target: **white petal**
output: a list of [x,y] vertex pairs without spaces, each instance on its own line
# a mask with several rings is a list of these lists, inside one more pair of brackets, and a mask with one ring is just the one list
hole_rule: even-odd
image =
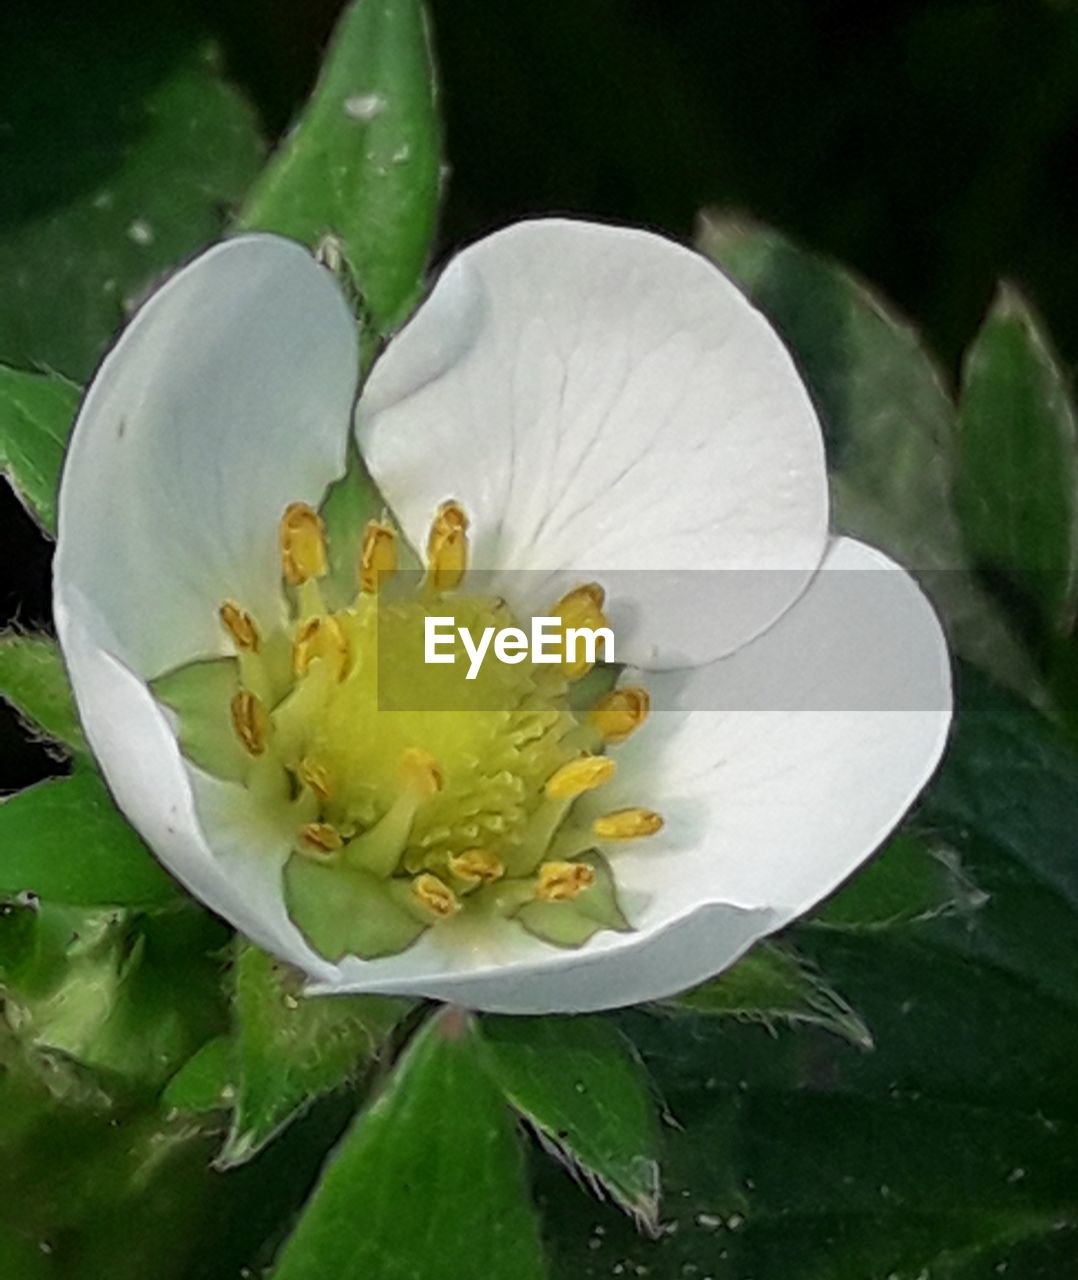
[[358,368],[354,322],[331,276],[298,243],[260,234],[233,239],[212,248],[170,279],[140,310],[98,370],[77,419],[61,482],[55,585],[61,603],[74,588],[107,620],[121,660],[143,675],[152,675],[223,645],[216,607],[226,597],[238,599],[259,616],[275,617],[280,598],[276,524],[290,500],[318,501],[326,486],[343,469]]
[[[568,583],[628,570],[618,585],[606,581],[618,630],[618,658],[650,665],[693,664],[732,650],[771,623],[798,596],[826,546],[828,503],[821,432],[813,409],[789,356],[768,323],[710,262],[682,247],[648,232],[561,220],[519,223],[476,243],[449,263],[428,300],[377,363],[358,406],[357,431],[366,460],[413,545],[422,548],[433,509],[450,497],[462,502],[473,521],[475,564],[482,568],[541,571],[528,580],[525,603],[534,606]],[[712,625],[702,627],[680,571],[702,569],[786,570],[776,574],[728,575],[730,591]],[[519,602],[524,578],[501,588]]]
[[321,988],[414,992],[498,1012],[588,1011],[659,998],[694,985],[728,966],[755,941],[807,910],[845,880],[885,839],[933,772],[946,742],[951,707],[949,662],[938,620],[911,578],[879,553],[851,540],[840,540],[805,594],[772,629],[736,655],[706,668],[644,677],[659,708],[643,730],[617,751],[619,775],[591,800],[594,810],[641,803],[661,810],[668,823],[659,836],[613,850],[611,859],[635,933],[599,935],[578,952],[558,952],[506,927],[496,943],[479,952],[466,936],[454,945],[440,944],[432,931],[411,951],[386,962],[343,961],[339,980]]
[[879,847],[931,776],[947,742],[952,702],[949,658],[939,621],[912,578],[877,551],[850,539],[837,540],[807,592],[771,630],[734,655],[704,669],[644,676],[657,708],[645,728],[619,750],[619,775],[602,794],[602,805],[645,804],[662,810],[668,824],[658,838],[627,848],[619,858],[619,875],[638,884],[659,872],[683,907],[700,897],[748,908],[769,907],[784,924],[827,896]]
[[257,819],[244,788],[206,778],[199,779],[181,757],[172,728],[142,680],[100,645],[101,629],[93,619],[93,605],[70,597],[57,604],[56,618],[70,669],[78,674],[79,705],[89,740],[119,807],[168,870],[198,898],[264,948],[323,981],[335,980],[337,969],[312,952],[285,913],[280,885],[280,868],[285,853],[278,836]]
[[181,758],[172,730],[144,681],[168,668],[224,647],[216,606],[233,597],[265,619],[282,608],[276,528],[281,511],[292,500],[318,501],[326,485],[343,469],[357,369],[354,323],[332,279],[298,244],[272,237],[251,236],[219,244],[180,272],[147,302],[102,364],[78,416],[63,476],[54,582],[54,616],[85,730],[117,803],[164,865],[197,896],[260,944],[311,973],[330,978],[336,970],[312,953],[285,915],[280,885],[281,850],[275,837],[256,821],[244,790],[198,777]]

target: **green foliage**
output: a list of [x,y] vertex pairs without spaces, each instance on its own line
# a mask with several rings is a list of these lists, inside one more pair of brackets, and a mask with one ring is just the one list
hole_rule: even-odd
[[881,548],[919,576],[944,619],[957,650],[1014,687],[1032,693],[1038,688],[1034,666],[998,610],[973,578],[955,510],[953,491],[957,442],[956,411],[939,372],[913,329],[847,271],[801,250],[772,230],[710,215],[702,221],[699,245],[727,271],[769,318],[790,347],[822,419],[832,480],[833,526]]
[[246,1162],[321,1095],[347,1085],[376,1057],[389,1033],[411,1006],[408,1001],[362,996],[307,997],[302,994],[303,976],[254,947],[241,943],[235,964],[235,1086],[235,1107],[228,1142],[215,1163],[224,1169]]
[[359,293],[362,307],[380,334],[388,333],[406,317],[419,291],[434,232],[441,182],[440,128],[435,107],[434,75],[423,7],[419,0],[354,0],[341,19],[311,101],[295,127],[252,188],[240,219],[241,227],[279,232],[316,247],[332,237],[327,262],[341,254],[345,273]]
[[480,1023],[489,1069],[511,1105],[530,1124],[544,1146],[602,1196],[608,1195],[643,1227],[654,1232],[658,1223],[659,1194],[658,1129],[649,1080],[632,1046],[610,1022],[599,1018],[556,1018],[487,1017]]
[[766,1024],[813,1025],[823,1027],[862,1049],[872,1049],[872,1034],[853,1009],[791,949],[763,942],[726,973],[667,1002],[671,1008],[691,1013],[734,1017]]
[[56,530],[56,499],[63,456],[79,396],[78,387],[55,375],[33,373],[0,366],[0,468],[9,478],[16,491],[44,529],[52,535]]
[[0,695],[13,706],[28,723],[31,730],[64,747],[81,754],[87,750],[79,723],[62,657],[56,643],[49,638],[8,632],[0,635]]
[[217,54],[196,26],[178,21],[174,5],[162,18],[162,0],[150,0],[136,20],[136,36],[121,8],[77,22],[77,35],[62,8],[34,13],[35,39],[22,45],[23,56],[6,71],[5,127],[18,140],[5,169],[5,215],[0,232],[0,361],[28,368],[51,368],[78,380],[86,379],[124,318],[154,281],[220,233],[224,212],[238,200],[255,173],[264,148],[249,106],[221,77]]
[[971,912],[983,905],[983,894],[963,876],[959,856],[942,841],[906,830],[898,834],[856,874],[848,884],[816,913],[813,923],[831,928],[857,931],[891,927],[901,924],[929,920],[940,915]]
[[97,774],[87,767],[78,769],[71,777],[44,781],[0,803],[0,893],[14,894],[30,891],[48,902],[84,906],[162,906],[182,900],[180,892],[119,813]]
[[960,417],[961,437],[958,496],[965,537],[976,562],[1001,576],[1008,586],[1037,611],[1040,630],[1049,635],[1072,631],[1078,606],[1078,425],[1066,381],[1036,316],[1016,290],[1003,287],[965,359]]
[[406,1051],[391,1081],[357,1120],[333,1156],[273,1271],[273,1280],[318,1280],[327,1275],[354,1280],[420,1275],[425,1280],[460,1280],[477,1275],[496,1280],[540,1280],[546,1274],[516,1135],[500,1091],[484,1069],[480,1043],[466,1015],[451,1009],[430,1021]]

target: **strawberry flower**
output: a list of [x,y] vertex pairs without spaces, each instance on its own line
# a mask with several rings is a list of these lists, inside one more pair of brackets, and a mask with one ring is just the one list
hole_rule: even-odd
[[[360,392],[356,324],[333,277],[296,243],[263,234],[228,239],[177,273],[139,311],[99,369],[78,416],[61,486],[55,577],[55,619],[88,739],[119,805],[162,863],[195,895],[260,945],[307,972],[314,990],[418,994],[496,1011],[596,1010],[665,996],[712,975],[829,894],[882,843],[939,762],[950,720],[950,669],[940,625],[913,580],[876,550],[831,534],[821,427],[791,359],[768,324],[716,268],[692,252],[646,232],[555,219],[511,225],[452,259],[419,311],[376,361]],[[524,631],[537,616],[553,620],[555,659],[488,660],[470,681],[467,663],[427,664],[420,641],[428,618],[468,630]],[[365,512],[346,467],[355,448],[387,505]],[[572,651],[570,628],[606,629],[617,662]]]

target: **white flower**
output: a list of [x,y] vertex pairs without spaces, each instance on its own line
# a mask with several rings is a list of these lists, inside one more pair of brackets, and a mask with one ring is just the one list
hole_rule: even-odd
[[[266,785],[265,742],[309,742],[340,696],[326,671],[363,641],[351,628],[296,635],[319,609],[321,532],[309,514],[345,467],[359,366],[354,322],[332,277],[295,243],[259,234],[225,241],[184,268],[145,304],[102,365],[80,411],[63,477],[55,574],[55,618],[88,737],[120,807],[172,874],[257,943],[309,973],[315,990],[413,993],[513,1013],[597,1009],[664,996],[710,976],[833,891],[881,844],[937,765],[950,721],[949,661],[937,620],[912,580],[873,549],[830,535],[821,429],[791,360],[764,318],[704,259],[651,233],[549,219],[512,226],[468,248],[448,265],[426,303],[375,364],[354,413],[357,443],[407,544],[432,554],[452,585],[467,542],[471,565],[490,570],[517,620],[583,582],[602,581],[621,660],[638,665],[620,683],[649,690],[653,714],[630,696],[620,734],[606,723],[594,776],[571,781],[567,826],[516,889],[547,907],[590,901],[607,863],[579,859],[583,846],[604,848],[626,922],[611,919],[580,946],[558,946],[525,930],[510,911],[456,911],[489,862],[502,874],[505,850],[482,850],[478,867],[424,876],[418,862],[385,883],[436,922],[380,959],[319,955],[289,914],[300,915],[289,867],[306,874],[295,822],[304,818],[310,867],[385,818],[389,802],[332,827],[318,798],[346,763],[408,783],[404,828],[444,783],[448,830],[463,811],[468,762],[386,742],[379,711],[324,733],[334,766],[290,757],[288,802]],[[232,706],[231,744],[250,772],[199,766],[157,678],[240,648],[238,678],[263,694]],[[294,645],[294,670],[323,672],[320,697],[272,720],[273,692],[272,636]],[[542,805],[553,792],[513,766],[497,776]],[[392,556],[392,533],[367,534],[368,561]],[[287,509],[283,564],[308,561],[284,582],[277,527]],[[268,638],[260,654],[243,653],[246,625]],[[199,669],[236,671],[236,660]]]

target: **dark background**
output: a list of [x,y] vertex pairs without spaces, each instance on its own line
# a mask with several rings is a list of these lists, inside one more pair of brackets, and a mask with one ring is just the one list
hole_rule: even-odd
[[[710,204],[745,211],[844,261],[877,283],[918,322],[952,375],[1000,276],[1016,279],[1041,309],[1066,360],[1078,359],[1078,188],[1078,7],[1064,0],[869,3],[840,0],[432,0],[451,171],[439,253],[516,215],[571,210],[654,226],[688,239],[700,208]],[[67,245],[42,251],[38,230],[108,178],[151,122],[155,92],[181,64],[213,40],[226,78],[242,91],[266,140],[278,137],[310,88],[339,0],[156,0],[8,3],[0,15],[0,309],[47,297],[57,317],[49,336],[0,343],[0,361],[52,367],[81,380],[89,370],[64,337],[80,329],[83,287],[99,287],[93,254]],[[48,551],[31,522],[5,490],[0,501],[0,624],[40,625],[48,620]],[[51,766],[6,714],[0,722],[0,790],[25,785]],[[223,226],[230,200],[223,195],[215,217]]]

